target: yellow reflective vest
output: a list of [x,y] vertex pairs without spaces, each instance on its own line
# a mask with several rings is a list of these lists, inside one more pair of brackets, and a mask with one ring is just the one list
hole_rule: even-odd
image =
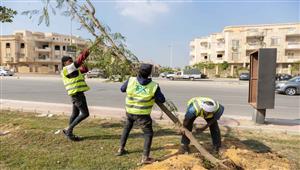
[[78,73],[79,73],[77,77],[71,78],[66,77],[68,73],[66,67],[63,67],[63,70],[61,72],[61,77],[62,75],[64,85],[68,94],[69,95],[71,96],[77,93],[78,92],[84,92],[89,90],[90,89],[86,83],[85,80],[84,76],[80,71],[78,68]]
[[146,85],[141,85],[138,81],[136,77],[130,77],[128,83],[126,91],[127,94],[126,99],[126,112],[130,114],[141,115],[150,115],[153,106],[155,101],[154,98],[155,93],[158,87],[158,84],[154,82],[153,81]]
[[206,97],[197,97],[190,99],[188,102],[188,106],[192,104],[196,111],[196,115],[198,118],[198,116],[202,117],[206,119],[208,118],[212,118],[214,116],[214,112],[209,113],[204,111],[204,109],[202,108],[200,103],[207,101],[209,101],[213,102],[217,104],[217,108],[215,112],[217,112],[219,109],[220,108],[219,103],[210,98]]

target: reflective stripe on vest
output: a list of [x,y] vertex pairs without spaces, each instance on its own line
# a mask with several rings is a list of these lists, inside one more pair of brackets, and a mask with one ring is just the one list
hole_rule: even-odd
[[215,111],[216,113],[219,109],[219,103],[210,98],[206,97],[196,97],[194,98],[193,98],[188,101],[188,105],[193,104],[194,107],[196,111],[196,116],[198,116],[202,117],[206,119],[207,118],[212,118],[214,114],[215,113],[209,113],[205,112],[203,108],[202,109],[200,103],[207,101],[210,101],[217,104],[217,110]]
[[148,115],[151,113],[153,105],[154,105],[154,97],[156,90],[158,86],[157,83],[153,82],[153,81],[146,85],[141,85],[138,81],[136,77],[131,77],[128,82],[127,88],[126,91],[127,94],[126,99],[126,109],[127,113],[131,114],[142,115]]
[[73,95],[77,93],[78,92],[84,92],[90,89],[86,83],[84,79],[84,75],[78,69],[78,76],[73,78],[69,78],[65,76],[67,76],[67,71],[66,67],[64,67],[61,73],[61,75],[63,78],[64,85],[66,90],[68,93],[68,95]]

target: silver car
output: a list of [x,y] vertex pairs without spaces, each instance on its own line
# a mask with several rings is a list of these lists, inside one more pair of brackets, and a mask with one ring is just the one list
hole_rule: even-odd
[[277,83],[275,88],[276,92],[281,93],[283,93],[287,95],[293,95],[300,94],[300,76],[296,76],[298,77],[295,77],[287,81],[283,82],[279,82]]

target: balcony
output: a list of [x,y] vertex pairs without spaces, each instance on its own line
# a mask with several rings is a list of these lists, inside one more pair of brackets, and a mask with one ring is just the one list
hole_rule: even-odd
[[246,48],[248,50],[255,50],[263,47],[262,46],[260,43],[247,43]]
[[300,42],[286,42],[286,49],[292,50],[296,50],[300,49]]
[[52,42],[52,39],[47,37],[48,38],[42,37],[35,37],[34,39],[35,41],[44,42]]
[[209,52],[210,49],[203,47],[201,48],[200,49],[200,53],[204,54]]
[[217,53],[218,52],[222,52],[225,51],[225,45],[223,44],[218,44],[216,48]]
[[35,51],[40,52],[51,52],[51,48],[47,47],[45,48],[41,48],[35,47]]
[[194,51],[190,51],[189,54],[190,56],[194,56],[195,55],[195,51],[193,50]]
[[194,41],[191,41],[189,45],[191,47],[195,46],[195,45]]
[[298,36],[300,36],[300,30],[298,29],[291,29],[293,30],[289,30],[286,34],[287,37]]
[[262,37],[265,35],[263,34],[265,33],[261,32],[256,31],[258,32],[254,31],[256,32],[253,31],[251,32],[247,32],[247,37]]

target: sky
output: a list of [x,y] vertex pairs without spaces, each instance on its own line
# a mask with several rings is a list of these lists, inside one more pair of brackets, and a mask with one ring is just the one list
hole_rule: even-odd
[[[91,0],[96,8],[96,15],[99,20],[110,28],[112,32],[119,32],[126,37],[126,43],[129,49],[142,61],[155,63],[163,66],[182,67],[188,65],[189,59],[189,42],[195,38],[209,35],[209,34],[222,31],[225,26],[252,24],[292,23],[300,21],[300,5],[299,0],[216,0],[172,1],[174,0],[162,1],[153,1],[149,0],[145,1],[129,0],[120,1],[106,0]],[[11,34],[16,30],[28,30],[44,32],[52,32],[64,34],[70,34],[77,35],[87,39],[92,37],[88,32],[81,28],[76,19],[71,22],[70,18],[60,15],[61,11],[56,11],[56,15],[51,14],[49,28],[43,23],[38,26],[38,15],[31,19],[27,16],[21,14],[22,11],[42,8],[42,0],[0,0],[0,4],[18,11],[18,15],[14,19],[14,23],[1,23],[1,35]],[[55,7],[54,0],[51,4]]]

